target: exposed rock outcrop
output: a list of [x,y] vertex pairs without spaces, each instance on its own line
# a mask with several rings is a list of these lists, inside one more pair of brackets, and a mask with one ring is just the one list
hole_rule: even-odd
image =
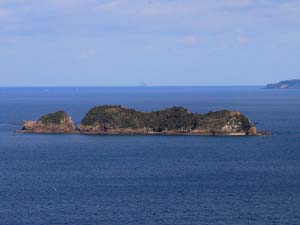
[[62,111],[58,111],[58,112],[53,113],[42,116],[38,121],[26,121],[23,125],[23,129],[21,129],[25,132],[34,133],[71,133],[75,131],[75,127],[74,123],[71,118],[66,112]]

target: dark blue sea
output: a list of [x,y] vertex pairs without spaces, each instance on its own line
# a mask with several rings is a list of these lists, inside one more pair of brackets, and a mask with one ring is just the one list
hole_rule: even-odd
[[[136,225],[238,225],[242,224],[273,225],[300,225],[300,90],[266,90],[261,87],[132,87],[130,88],[0,88],[0,224],[47,224],[52,225],[69,224],[88,225],[92,224],[119,225],[131,224]],[[251,137],[209,137],[187,136],[103,136],[15,134],[23,121],[38,119],[40,115],[62,109],[66,110],[78,124],[90,107],[104,104],[118,104],[146,111],[157,110],[172,106],[184,106],[195,112],[202,113],[223,109],[241,110],[257,125],[258,129],[273,132],[273,136]]]

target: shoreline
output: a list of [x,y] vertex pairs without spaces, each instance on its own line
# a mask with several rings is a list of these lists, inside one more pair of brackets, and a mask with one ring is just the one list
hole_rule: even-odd
[[103,136],[108,135],[119,136],[125,135],[132,136],[201,136],[222,137],[222,136],[226,137],[231,137],[238,136],[242,137],[253,136],[273,136],[272,132],[261,131],[256,133],[257,134],[236,133],[209,133],[201,132],[203,133],[197,132],[147,132],[133,132],[135,131],[129,132],[112,131],[100,132],[83,132],[75,130],[73,131],[65,132],[61,132],[41,131],[37,132],[22,130],[17,130],[16,133],[19,134],[46,134],[61,135],[65,134],[76,135],[86,135]]

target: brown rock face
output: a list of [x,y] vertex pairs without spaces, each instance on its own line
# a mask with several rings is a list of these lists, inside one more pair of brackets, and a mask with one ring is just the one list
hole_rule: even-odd
[[53,113],[42,116],[38,121],[26,121],[23,125],[23,132],[32,133],[71,133],[75,131],[75,127],[74,123],[69,115],[63,111],[60,111]]
[[248,132],[249,135],[257,135],[257,131],[256,127],[251,127]]

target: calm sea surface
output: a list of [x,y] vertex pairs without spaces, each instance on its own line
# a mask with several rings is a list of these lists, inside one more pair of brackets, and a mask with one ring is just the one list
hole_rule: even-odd
[[[0,224],[74,224],[153,225],[207,225],[263,224],[294,225],[300,224],[300,90],[265,90],[260,87],[156,87],[138,87],[136,88],[0,88]],[[246,114],[257,126],[260,130],[272,131],[275,135],[268,137],[258,137],[128,136],[40,135],[15,134],[23,120],[37,119],[42,114],[62,109],[70,113],[77,124],[91,107],[104,104],[119,104],[146,111],[156,110],[172,106],[184,106],[195,112],[201,113],[223,109],[239,110]]]

